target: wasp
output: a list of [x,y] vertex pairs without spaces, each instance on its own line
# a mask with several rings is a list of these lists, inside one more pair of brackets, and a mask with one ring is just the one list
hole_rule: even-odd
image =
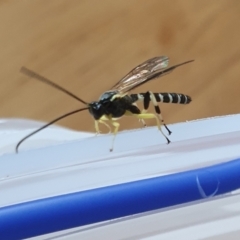
[[[87,106],[65,114],[53,120],[21,139],[16,146],[16,153],[18,153],[19,145],[28,138],[58,121],[69,116],[82,111],[88,110],[94,119],[96,133],[100,133],[99,124],[103,124],[111,131],[110,123],[113,128],[113,138],[110,150],[113,151],[114,141],[120,126],[118,119],[124,116],[134,116],[140,120],[145,127],[146,125],[144,119],[155,119],[158,128],[169,144],[171,142],[161,129],[162,124],[166,129],[170,136],[171,132],[165,123],[159,107],[158,102],[168,103],[187,104],[191,102],[191,97],[181,93],[155,93],[148,91],[144,93],[132,94],[129,92],[151,80],[161,77],[171,72],[175,69],[181,66],[194,61],[194,60],[187,61],[168,68],[169,58],[165,56],[159,56],[150,59],[144,62],[133,69],[124,77],[119,81],[109,90],[103,93],[98,100],[88,103],[72,93],[46,78],[24,67],[22,67],[20,71],[24,74],[47,84],[61,91],[74,98],[85,105]],[[147,113],[151,101],[153,105],[156,113]],[[142,111],[138,108],[137,104],[138,100],[143,102],[143,109]]]

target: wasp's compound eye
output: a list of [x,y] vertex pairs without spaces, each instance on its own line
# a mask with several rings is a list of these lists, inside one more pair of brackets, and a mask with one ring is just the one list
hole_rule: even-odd
[[103,114],[103,108],[101,104],[102,103],[97,102],[93,102],[89,104],[89,110],[90,114],[94,117],[94,119],[98,120],[99,119],[103,116],[104,112]]

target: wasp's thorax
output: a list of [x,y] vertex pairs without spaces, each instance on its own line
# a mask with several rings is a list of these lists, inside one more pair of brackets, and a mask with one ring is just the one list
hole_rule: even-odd
[[130,97],[120,97],[112,98],[119,92],[115,91],[107,91],[101,95],[98,102],[91,102],[89,105],[89,111],[94,118],[95,120],[99,120],[103,115],[110,116],[114,118],[118,118],[124,115],[129,106],[132,102],[128,98]]
[[107,91],[105,92],[100,96],[99,101],[103,103],[105,103],[111,101],[112,97],[118,93],[118,91]]

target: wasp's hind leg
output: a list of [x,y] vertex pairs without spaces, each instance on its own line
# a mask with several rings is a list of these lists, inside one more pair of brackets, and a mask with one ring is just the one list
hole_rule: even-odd
[[158,129],[161,131],[162,135],[166,138],[167,142],[168,145],[170,142],[170,141],[166,135],[164,133],[161,128],[161,123],[159,119],[156,115],[157,114],[149,113],[141,113],[141,112],[136,106],[132,105],[131,106],[128,110],[129,111],[126,111],[125,115],[130,116],[134,116],[138,118],[139,119],[153,119],[155,118],[156,120]]
[[162,123],[168,132],[168,133],[170,136],[172,132],[169,129],[165,123],[163,117],[162,117],[160,108],[157,102],[157,100],[153,93],[149,91],[145,93],[143,99],[144,110],[142,112],[143,114],[147,112],[148,107],[149,109],[149,104],[151,100],[154,106],[155,110],[155,112],[156,112],[159,119]]

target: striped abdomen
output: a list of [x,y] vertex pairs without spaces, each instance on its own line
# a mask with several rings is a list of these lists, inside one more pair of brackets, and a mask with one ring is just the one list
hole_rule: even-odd
[[155,99],[156,97],[157,102],[172,103],[183,104],[187,104],[191,102],[191,97],[187,95],[183,94],[175,93],[154,93]]
[[[157,102],[172,103],[183,104],[187,104],[191,102],[191,97],[187,95],[178,93],[153,93],[155,97]],[[147,93],[141,93],[139,94],[131,94],[131,96],[134,102],[140,100],[144,100],[145,96],[147,97]]]

